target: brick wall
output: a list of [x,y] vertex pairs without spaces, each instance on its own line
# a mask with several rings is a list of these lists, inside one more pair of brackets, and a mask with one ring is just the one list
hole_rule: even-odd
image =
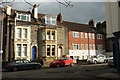
[[[73,50],[73,45],[71,44],[79,44],[79,50],[81,50],[81,44],[84,44],[84,49],[86,49],[85,45],[88,44],[88,38],[89,34],[87,32],[87,38],[85,38],[85,32],[83,32],[83,38],[81,38],[81,32],[78,32],[79,33],[79,37],[77,38],[73,37],[73,32],[77,32],[76,31],[69,31],[69,50]],[[92,33],[91,35],[91,39],[89,39],[89,44],[93,45],[94,43],[95,45],[95,39],[92,38]]]

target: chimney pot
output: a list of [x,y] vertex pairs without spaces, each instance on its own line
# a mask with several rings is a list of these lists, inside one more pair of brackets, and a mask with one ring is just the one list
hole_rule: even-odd
[[94,27],[94,22],[95,24],[94,19],[90,19],[92,20],[89,20],[89,25],[93,27]]
[[57,15],[57,21],[62,22],[62,14],[61,13]]
[[12,7],[8,6],[7,5],[6,10],[7,15],[11,15],[11,8]]
[[34,18],[38,18],[38,12],[36,3],[33,7],[33,11],[32,9],[33,13]]

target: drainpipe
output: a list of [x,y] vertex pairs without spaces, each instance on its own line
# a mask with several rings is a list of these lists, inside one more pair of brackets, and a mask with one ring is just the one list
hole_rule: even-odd
[[90,54],[89,43],[89,32],[88,34],[88,59],[90,59]]
[[[14,22],[14,35],[13,39],[14,37],[13,42],[13,60],[15,60],[15,33],[16,21],[16,17],[15,15]],[[16,10],[15,13],[16,15]]]

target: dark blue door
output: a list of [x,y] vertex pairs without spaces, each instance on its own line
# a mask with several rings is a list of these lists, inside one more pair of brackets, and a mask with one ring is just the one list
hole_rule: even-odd
[[32,58],[33,60],[36,59],[36,49],[35,45],[32,49]]

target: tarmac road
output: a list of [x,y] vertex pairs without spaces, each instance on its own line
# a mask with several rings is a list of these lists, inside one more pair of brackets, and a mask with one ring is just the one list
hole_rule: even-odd
[[113,67],[109,67],[108,68],[107,63],[103,63],[105,64],[94,64],[84,65],[80,65],[78,64],[72,67],[70,66],[65,67],[53,68],[42,68],[38,70],[28,70],[13,72],[3,72],[2,75],[3,79],[6,78],[97,78],[106,79],[113,78],[120,79],[120,76]]

